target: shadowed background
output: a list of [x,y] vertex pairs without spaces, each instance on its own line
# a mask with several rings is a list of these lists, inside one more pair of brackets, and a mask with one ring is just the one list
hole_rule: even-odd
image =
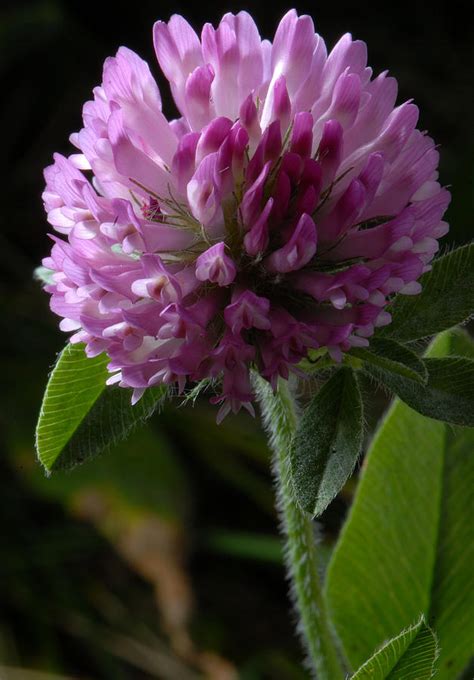
[[[51,0],[27,3],[1,3],[0,24],[2,103],[0,111],[2,160],[0,253],[1,303],[0,481],[2,556],[0,563],[0,679],[41,680],[58,676],[96,680],[226,678],[299,680],[308,676],[300,667],[300,650],[294,638],[277,535],[267,448],[258,423],[245,416],[229,419],[217,429],[214,412],[203,399],[194,409],[170,407],[118,449],[70,474],[46,479],[36,462],[33,448],[34,426],[48,372],[65,340],[32,273],[50,247],[40,196],[43,188],[42,169],[51,162],[52,152],[70,153],[68,135],[81,127],[81,107],[100,80],[103,60],[125,44],[149,61],[162,89],[165,113],[173,117],[174,109],[154,58],[151,31],[154,20],[182,12],[198,31],[205,21],[216,23],[225,11],[251,10],[264,37],[270,37],[288,5],[274,0],[269,7],[259,3],[105,2]],[[400,101],[413,97],[421,110],[421,123],[441,146],[441,182],[452,185],[453,201],[448,214],[452,230],[444,242],[458,244],[472,239],[474,157],[472,61],[472,27],[468,22],[470,3],[457,1],[435,9],[424,2],[297,3],[298,11],[312,14],[317,28],[331,47],[346,30],[369,44],[369,63],[376,73],[387,68],[400,80]],[[324,549],[329,551],[351,498],[351,483],[322,518]]]

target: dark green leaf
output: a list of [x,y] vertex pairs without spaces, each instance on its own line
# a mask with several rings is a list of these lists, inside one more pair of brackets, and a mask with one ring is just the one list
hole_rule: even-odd
[[114,446],[128,435],[134,427],[146,421],[155,411],[167,396],[167,386],[161,386],[147,389],[143,396],[133,407],[131,403],[132,390],[106,386],[101,394],[68,442],[55,462],[51,467],[52,471],[60,469],[69,469],[107,450],[110,446]]
[[98,454],[127,435],[133,426],[149,417],[165,394],[165,387],[149,389],[135,407],[130,404],[131,393],[127,389],[106,387],[106,381],[109,376],[107,369],[108,359],[104,354],[91,359],[86,356],[82,345],[68,344],[59,357],[50,377],[45,393],[36,430],[36,446],[39,459],[48,472],[58,469],[70,468]]
[[369,348],[353,348],[350,353],[366,362],[375,366],[385,371],[408,378],[422,384],[426,384],[428,377],[427,370],[422,360],[412,351],[406,347],[388,338],[375,338],[371,340]]
[[359,389],[354,372],[349,368],[345,367],[338,370],[313,399],[303,415],[295,436],[291,451],[291,467],[293,484],[296,498],[303,509],[315,515],[319,515],[340,490],[351,473],[361,450],[363,429],[362,404]]
[[474,244],[469,244],[455,250],[433,262],[432,270],[421,277],[422,293],[415,296],[398,295],[389,309],[392,316],[392,323],[378,332],[380,336],[394,338],[401,341],[409,341],[433,335],[443,330],[451,328],[471,317],[474,312]]
[[[329,567],[325,595],[335,625],[350,663],[357,668],[386,640],[395,636],[423,612],[439,638],[441,650],[436,680],[455,680],[474,652],[474,543],[472,539],[472,509],[474,505],[474,430],[453,431],[451,426],[425,418],[397,400],[377,433],[367,457],[351,513],[336,547]],[[439,337],[429,351],[430,355],[436,356],[468,344],[468,335],[450,332]],[[474,351],[471,341],[469,353]]]
[[403,631],[396,637],[387,642],[367,661],[361,667],[353,676],[351,680],[428,680],[434,676],[435,670],[435,662],[438,656],[438,647],[436,637],[422,618],[419,623]]
[[413,409],[426,416],[446,422],[463,426],[474,426],[474,360],[461,357],[447,357],[443,358],[426,358],[425,363],[428,374],[428,381],[426,385],[421,385],[415,381],[392,374],[373,367],[364,367],[367,372],[385,385]]

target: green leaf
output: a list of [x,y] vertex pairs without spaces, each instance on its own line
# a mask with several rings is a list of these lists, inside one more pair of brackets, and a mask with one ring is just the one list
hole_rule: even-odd
[[[336,628],[350,662],[356,669],[386,640],[395,636],[422,612],[438,636],[441,650],[437,680],[455,680],[474,652],[474,543],[472,539],[472,509],[474,505],[474,430],[454,432],[450,426],[424,418],[397,399],[376,434],[365,463],[364,470],[350,514],[335,550],[328,571],[325,596]],[[435,356],[467,344],[467,335],[445,333],[428,350]]]
[[135,406],[130,406],[131,391],[120,388],[106,387],[108,357],[101,355],[91,359],[86,356],[82,345],[68,345],[61,353],[50,377],[44,396],[36,431],[36,447],[39,459],[48,472],[59,469],[68,469],[98,454],[126,436],[134,426],[151,416],[160,400],[164,398],[166,391],[164,387],[149,389]]
[[296,498],[303,509],[315,515],[319,515],[340,490],[352,472],[361,450],[363,430],[362,401],[355,374],[350,368],[345,367],[338,370],[313,399],[304,413],[294,438],[290,453],[292,478]]
[[463,426],[474,426],[474,360],[462,357],[446,357],[442,358],[426,358],[425,363],[428,374],[428,380],[426,385],[421,385],[417,382],[373,367],[364,367],[367,372],[385,385],[413,409],[430,418]]
[[461,328],[456,328],[441,334],[432,342],[427,351],[428,358],[443,358],[454,355],[474,359],[474,343],[468,332]]
[[422,292],[415,296],[397,295],[389,310],[392,315],[392,323],[379,331],[380,336],[394,338],[401,341],[409,341],[433,335],[443,330],[451,328],[469,319],[474,312],[474,244],[469,244],[455,250],[439,258],[433,262],[432,270],[421,277]]
[[428,375],[427,370],[422,360],[412,351],[406,347],[390,339],[374,337],[371,341],[369,348],[353,348],[350,353],[368,363],[387,372],[396,374],[423,384],[427,383]]
[[428,680],[434,676],[436,660],[439,654],[436,637],[433,632],[426,624],[422,618],[417,624],[403,631],[396,637],[387,642],[367,661],[359,669],[353,676],[351,680]]
[[148,388],[140,400],[135,405],[131,405],[132,390],[115,387],[106,386],[101,394],[70,439],[50,470],[69,469],[92,458],[114,446],[129,435],[132,430],[152,416],[167,396],[167,386]]

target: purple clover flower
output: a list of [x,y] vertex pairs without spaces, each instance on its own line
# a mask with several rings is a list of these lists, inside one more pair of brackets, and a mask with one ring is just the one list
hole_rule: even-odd
[[385,307],[394,293],[418,294],[418,279],[427,269],[448,226],[442,219],[451,195],[437,183],[438,153],[432,139],[417,129],[418,108],[409,102],[396,106],[397,82],[384,72],[373,79],[364,44],[345,34],[329,54],[309,15],[298,17],[293,9],[281,20],[272,43],[261,38],[250,14],[225,15],[217,29],[206,23],[200,38],[180,15],[154,25],[154,43],[158,61],[168,81],[181,118],[169,122],[163,114],[159,90],[147,64],[127,47],[105,61],[102,84],[83,108],[84,128],[70,138],[79,151],[66,158],[58,154],[45,172],[47,186],[43,196],[49,222],[64,238],[54,235],[51,255],[42,263],[54,272],[52,284],[46,287],[63,331],[75,331],[70,342],[84,342],[89,357],[105,351],[110,358],[110,382],[132,388],[135,402],[148,387],[161,383],[176,384],[181,392],[188,381],[221,378],[222,394],[211,401],[221,403],[218,420],[243,406],[253,412],[249,370],[252,366],[275,387],[279,375],[286,379],[311,350],[325,349],[336,362],[353,346],[367,346],[376,327],[391,323]]

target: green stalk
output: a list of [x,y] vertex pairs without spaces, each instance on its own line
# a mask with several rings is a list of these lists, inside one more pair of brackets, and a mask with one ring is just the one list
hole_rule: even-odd
[[277,501],[281,519],[281,527],[286,543],[286,561],[292,592],[299,618],[298,629],[318,680],[343,680],[346,676],[338,651],[323,597],[319,571],[317,547],[314,534],[314,527],[310,516],[300,509],[293,497],[291,485],[289,453],[292,437],[296,429],[298,416],[296,404],[285,380],[280,382],[277,392],[274,394],[269,384],[254,373],[254,387],[261,407],[264,423],[270,438],[270,445],[274,453],[274,472],[277,490]]

